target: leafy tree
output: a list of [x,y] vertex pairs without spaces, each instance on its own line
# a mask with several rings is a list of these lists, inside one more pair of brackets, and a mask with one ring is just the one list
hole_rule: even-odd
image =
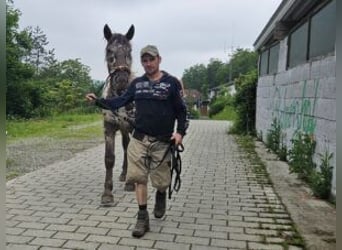
[[201,91],[203,85],[207,85],[207,70],[204,64],[197,64],[187,69],[186,69],[184,73],[182,78],[185,88],[191,89],[195,89],[199,91]]
[[89,105],[85,105],[84,101],[84,94],[89,91],[99,92],[102,86],[101,83],[94,83],[89,74],[90,70],[88,66],[82,64],[79,59],[70,59],[60,62],[55,59],[54,50],[47,50],[48,40],[46,36],[38,26],[34,28],[30,27],[25,28],[23,31],[19,31],[18,24],[21,12],[13,7],[13,0],[7,0],[6,5],[6,41],[7,77],[6,108],[7,117],[30,118],[47,116],[57,112],[65,112],[79,108],[82,112],[85,106],[89,109]]
[[216,75],[216,80],[219,84],[217,86],[222,84],[227,83],[230,81],[230,67],[229,63],[223,63],[220,68],[218,68]]
[[229,69],[231,65],[232,71],[232,79],[234,79],[240,76],[240,75],[244,75],[253,70],[257,69],[257,65],[258,57],[257,53],[248,49],[243,49],[239,48],[234,52],[230,61],[229,62]]
[[40,69],[44,67],[48,67],[56,62],[54,51],[54,49],[50,50],[47,50],[46,47],[49,43],[46,36],[40,28],[41,27],[37,26],[33,28],[30,26],[24,29],[24,31],[30,36],[31,40],[31,49],[29,55],[26,56],[25,61],[35,66],[36,74],[37,76],[40,72]]
[[89,74],[90,72],[90,67],[82,64],[79,59],[69,59],[64,61],[63,61],[57,65],[58,71],[57,78],[64,79],[69,79],[72,83],[73,86],[83,87],[87,88],[91,85],[92,81],[92,80]]
[[92,84],[89,89],[89,91],[94,93],[98,96],[100,96],[102,92],[103,86],[104,88],[105,81],[93,80]]
[[22,58],[26,56],[29,52],[31,43],[29,35],[25,32],[18,32],[18,26],[19,17],[21,14],[19,10],[13,8],[13,1],[10,0],[6,2],[6,63],[7,67],[6,78],[6,114],[12,116],[19,116],[29,118],[31,115],[31,105],[30,101],[31,85],[27,84],[27,79],[30,79],[34,75],[34,70],[31,65],[22,62]]
[[207,84],[209,89],[217,86],[223,83],[225,82],[220,82],[218,75],[219,70],[223,67],[223,63],[217,59],[211,59],[208,65],[207,66]]
[[82,64],[79,59],[70,59],[56,63],[45,69],[41,72],[39,78],[36,83],[43,89],[41,99],[45,106],[40,113],[67,112],[65,111],[74,110],[78,108],[82,109],[84,106],[84,94],[89,91],[93,91],[97,92],[96,86],[89,75],[90,69],[88,66]]
[[51,93],[55,93],[54,100],[55,104],[59,105],[58,106],[57,112],[65,112],[71,110],[76,107],[77,107],[81,104],[80,101],[84,101],[82,97],[84,96],[80,93],[80,89],[75,86],[71,80],[66,80],[66,79],[57,83],[54,89]]
[[202,64],[198,64],[191,67],[185,70],[182,78],[186,88],[190,88],[195,89],[201,92],[203,96],[206,96],[209,89],[219,86],[228,82],[242,75],[246,74],[252,70],[257,69],[257,53],[246,49],[238,49],[234,51],[234,52],[229,62],[228,63],[224,63],[217,59],[210,59],[209,64],[206,66]]
[[208,93],[209,89],[207,83],[206,83],[202,85],[201,88],[202,96],[203,100],[207,100],[208,98]]

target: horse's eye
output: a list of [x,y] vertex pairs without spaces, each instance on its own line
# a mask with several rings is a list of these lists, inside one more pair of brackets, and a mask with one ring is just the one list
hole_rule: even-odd
[[116,62],[115,61],[115,57],[112,55],[108,55],[106,59],[107,59],[107,62],[112,63]]

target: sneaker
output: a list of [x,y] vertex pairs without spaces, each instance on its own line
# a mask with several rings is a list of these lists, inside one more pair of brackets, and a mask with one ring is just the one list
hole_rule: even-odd
[[160,193],[162,192],[157,191],[156,193],[156,197],[154,210],[154,214],[155,218],[162,218],[164,216],[166,209],[166,192]]
[[137,223],[136,223],[135,227],[132,232],[132,236],[135,237],[139,238],[143,236],[144,234],[150,230],[149,221],[149,216],[147,211],[138,211]]

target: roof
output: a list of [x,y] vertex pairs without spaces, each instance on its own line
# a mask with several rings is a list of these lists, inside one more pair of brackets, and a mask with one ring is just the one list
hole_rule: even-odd
[[201,98],[202,95],[198,90],[194,89],[185,89],[184,92],[185,95],[183,96],[187,97],[191,97],[197,99]]
[[308,1],[300,0],[283,0],[280,4],[267,23],[257,38],[253,45],[256,50],[260,50],[265,46],[283,38],[287,34],[288,34],[290,29],[296,25],[308,12],[318,5],[322,4],[323,5],[331,0],[312,0]]

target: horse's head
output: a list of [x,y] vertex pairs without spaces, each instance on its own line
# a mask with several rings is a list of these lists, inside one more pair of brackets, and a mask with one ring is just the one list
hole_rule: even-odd
[[106,59],[108,70],[110,77],[110,81],[113,88],[120,91],[127,88],[130,78],[131,69],[132,61],[131,50],[132,50],[130,42],[134,35],[134,25],[131,26],[125,35],[117,33],[113,33],[107,24],[104,27],[104,36],[107,41],[106,52]]

